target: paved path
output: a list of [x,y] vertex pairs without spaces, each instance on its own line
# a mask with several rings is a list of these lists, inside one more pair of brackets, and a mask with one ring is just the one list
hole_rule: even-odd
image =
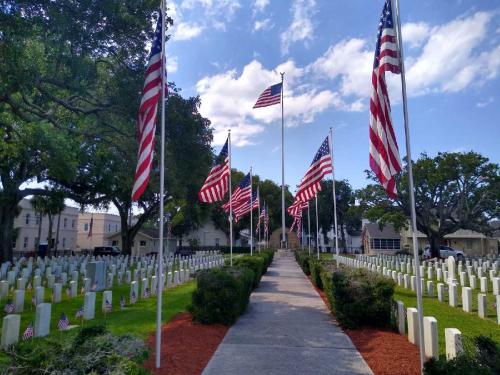
[[252,375],[329,374],[373,374],[348,337],[336,325],[332,316],[323,302],[293,258],[283,256],[275,256],[274,262],[251,297],[251,301],[247,310],[230,329],[205,369],[202,375]]

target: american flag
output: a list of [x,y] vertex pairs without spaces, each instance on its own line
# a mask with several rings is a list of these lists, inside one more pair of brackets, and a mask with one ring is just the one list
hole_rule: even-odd
[[230,173],[229,166],[229,152],[228,147],[229,137],[221,150],[201,189],[198,194],[199,200],[205,203],[211,203],[222,200],[227,192],[229,187],[229,177]]
[[22,336],[23,341],[25,341],[29,339],[29,338],[33,338],[34,334],[34,331],[32,323],[30,322],[28,326],[24,332]]
[[13,313],[15,309],[14,304],[10,301],[8,301],[5,306],[4,309],[4,311],[8,314]]
[[242,202],[239,206],[233,208],[235,217],[235,222],[239,222],[237,221],[243,216],[247,214],[252,210],[259,207],[259,191],[258,189],[252,193],[252,198]]
[[83,317],[84,313],[84,311],[83,307],[80,307],[78,311],[76,312],[75,317],[75,318],[79,318]]
[[106,298],[105,303],[104,310],[107,314],[108,313],[112,311],[112,305]]
[[260,231],[261,224],[265,221],[266,214],[265,203],[264,203],[262,207],[261,211],[259,215],[257,224],[256,233],[258,234]]
[[265,207],[265,211],[264,228],[264,236],[266,237],[269,233],[269,212],[268,207]]
[[[241,181],[238,186],[234,191],[231,197],[232,209],[233,213],[237,207],[241,204],[250,199],[252,193],[250,173],[248,173]],[[228,202],[221,207],[228,213],[230,209],[230,203]]]
[[300,201],[305,202],[315,197],[317,193],[321,190],[321,181],[325,175],[332,173],[332,162],[329,144],[329,138],[327,137],[322,144],[316,154],[310,166],[300,184],[295,199]]
[[290,215],[293,216],[294,220],[289,230],[293,232],[294,228],[297,228],[298,232],[301,230],[302,212],[303,209],[307,208],[307,202],[303,202],[300,200],[296,198],[294,202],[287,210]]
[[67,330],[69,326],[69,321],[67,317],[64,313],[62,313],[60,318],[57,324],[57,328],[60,330]]
[[120,298],[120,308],[123,309],[124,309],[126,303],[125,299],[123,295],[121,295]]
[[391,4],[391,0],[386,0],[384,5],[379,24],[372,76],[373,91],[370,101],[370,166],[390,198],[397,198],[397,193],[394,176],[402,170],[402,165],[391,118],[391,112],[385,77],[385,72],[389,71],[396,74],[400,74],[400,62]]
[[153,154],[156,119],[158,101],[161,95],[162,77],[162,19],[160,14],[149,58],[139,111],[137,126],[137,136],[139,144],[138,159],[132,192],[132,200],[137,201],[145,190],[148,184],[150,177],[151,166],[153,158]]
[[271,86],[265,89],[258,98],[253,108],[258,108],[270,106],[275,104],[279,104],[281,102],[282,84],[281,82]]

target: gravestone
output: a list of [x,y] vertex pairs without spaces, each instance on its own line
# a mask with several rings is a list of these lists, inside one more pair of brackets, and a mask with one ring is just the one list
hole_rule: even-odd
[[62,284],[60,283],[56,283],[54,284],[53,293],[53,303],[57,303],[61,302],[62,296]]
[[106,312],[106,300],[112,307],[112,291],[111,291],[108,290],[103,292],[102,305],[102,311],[105,312]]
[[100,291],[105,289],[106,284],[106,266],[105,262],[101,261],[90,262],[88,265],[87,263],[86,272],[86,276],[91,279],[92,286],[96,285],[95,291]]
[[131,304],[135,304],[137,301],[139,297],[138,291],[138,282],[134,280],[130,284],[130,302]]
[[21,316],[17,314],[9,314],[4,317],[2,326],[1,347],[6,350],[10,345],[17,343],[19,339],[20,326]]
[[1,282],[0,280],[0,298],[4,298],[7,297],[9,288],[9,285],[7,281],[6,280],[2,280]]
[[427,282],[428,296],[430,297],[434,297],[434,285],[433,281],[429,280]]
[[424,350],[426,358],[432,358],[437,359],[439,358],[438,341],[438,337],[437,320],[433,317],[428,316],[423,318],[424,334]]
[[24,305],[25,291],[23,290],[15,290],[13,296],[14,311],[17,313],[23,312],[24,310]]
[[78,287],[77,281],[73,280],[71,281],[70,282],[70,298],[74,298],[77,297],[78,293],[77,285]]
[[407,316],[408,336],[408,340],[413,344],[418,345],[419,341],[419,329],[418,312],[416,308],[411,307],[407,309]]
[[397,318],[398,330],[401,335],[405,334],[406,327],[406,323],[405,308],[404,303],[401,301],[396,301],[397,307]]
[[44,298],[45,288],[43,287],[37,287],[35,290],[36,305],[37,305],[44,302]]
[[463,287],[462,290],[462,306],[464,311],[469,313],[472,312],[472,291],[470,287]]
[[50,333],[51,308],[51,303],[41,303],[37,305],[36,310],[35,322],[34,331],[34,337],[44,337],[49,335]]
[[23,277],[22,277],[17,280],[17,289],[20,290],[25,290],[26,283],[26,279]]
[[94,292],[86,292],[84,298],[84,306],[83,319],[86,320],[90,320],[94,319],[95,315],[95,309],[96,293]]
[[443,302],[444,300],[444,290],[445,292],[444,284],[442,283],[438,283],[437,286],[437,290],[438,300],[439,302]]
[[478,293],[478,313],[479,317],[484,318],[488,317],[487,316],[487,298],[485,294],[480,293],[479,295]]
[[447,360],[450,360],[454,358],[463,351],[463,349],[461,337],[461,333],[458,329],[454,328],[446,328],[445,331],[446,355]]
[[449,284],[449,305],[453,307],[457,307],[458,306],[457,285],[453,283],[451,284]]

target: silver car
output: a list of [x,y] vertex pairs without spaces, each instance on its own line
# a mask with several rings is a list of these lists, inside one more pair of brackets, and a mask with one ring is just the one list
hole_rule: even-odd
[[[450,256],[452,256],[457,260],[461,260],[463,259],[465,255],[463,251],[454,249],[451,247],[443,245],[440,245],[439,248],[440,254],[440,258],[446,259]],[[425,248],[424,253],[424,257],[426,258],[430,258],[431,256],[430,246],[428,244]]]

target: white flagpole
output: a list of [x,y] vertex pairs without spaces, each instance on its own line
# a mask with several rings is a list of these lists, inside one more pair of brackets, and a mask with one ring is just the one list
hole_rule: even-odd
[[282,142],[282,235],[281,248],[284,249],[286,245],[285,221],[285,181],[284,154],[284,76],[285,72],[281,73],[281,80],[282,84],[281,91],[281,98],[282,120],[282,130],[281,128]]
[[401,76],[403,104],[406,145],[409,190],[411,213],[411,223],[413,250],[416,276],[417,282],[416,281],[417,302],[419,325],[419,338],[420,358],[421,372],[425,363],[424,344],[423,315],[423,306],[421,285],[420,262],[418,251],[418,242],[416,233],[417,229],[414,189],[410,143],[410,138],[408,112],[407,102],[404,58],[401,31],[401,27],[399,5],[399,0],[391,0],[393,12],[393,21],[396,20],[396,28],[398,48],[400,54]]
[[162,295],[163,287],[162,283],[163,263],[163,252],[164,208],[164,174],[165,162],[164,158],[165,150],[165,77],[166,58],[165,49],[166,4],[166,0],[161,3],[162,34],[161,37],[162,48],[161,57],[162,64],[161,71],[162,76],[161,83],[161,141],[160,164],[160,179],[159,224],[159,234],[158,265],[158,280],[156,328],[156,368],[160,368],[161,364],[161,335],[162,313]]
[[307,204],[308,208],[308,252],[310,256],[311,254],[311,233],[310,216],[310,205],[308,200]]
[[318,261],[320,259],[319,246],[319,226],[318,221],[319,223],[318,216],[318,204],[317,193],[315,197],[316,219],[316,243],[317,257]]
[[261,246],[261,228],[260,213],[261,209],[260,202],[260,193],[259,184],[258,186],[259,195],[258,198],[258,224],[257,222],[258,228],[258,248],[260,254]]
[[250,193],[251,191],[250,198],[250,250],[252,256],[253,254],[253,198],[252,179],[252,167],[250,167]]
[[229,203],[230,211],[229,215],[230,235],[230,264],[232,267],[233,263],[233,233],[232,210],[232,183],[231,170],[232,172],[231,165],[231,130],[229,130],[228,133],[228,148],[229,170]]
[[336,262],[337,268],[339,265],[338,260],[339,256],[338,241],[338,237],[337,214],[336,196],[335,177],[335,172],[333,158],[333,131],[331,126],[330,129],[329,139],[331,158],[332,174],[332,178],[333,182],[332,187],[333,198],[334,216],[334,224],[335,244]]

